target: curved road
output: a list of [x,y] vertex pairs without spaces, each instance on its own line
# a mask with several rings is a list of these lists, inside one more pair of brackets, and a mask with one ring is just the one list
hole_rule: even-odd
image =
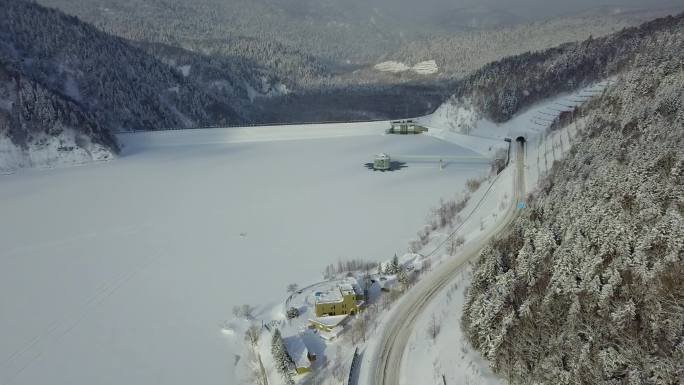
[[523,143],[515,142],[516,146],[516,153],[514,185],[515,199],[516,204],[511,205],[500,222],[477,238],[467,244],[459,254],[442,265],[438,269],[418,282],[397,305],[395,316],[388,321],[381,337],[376,354],[376,364],[370,375],[370,385],[400,385],[400,379],[401,367],[408,340],[414,327],[414,323],[437,293],[446,287],[463,265],[478,256],[480,250],[492,239],[512,223],[520,211],[517,207],[517,203],[521,201],[525,195],[524,167],[525,149]]

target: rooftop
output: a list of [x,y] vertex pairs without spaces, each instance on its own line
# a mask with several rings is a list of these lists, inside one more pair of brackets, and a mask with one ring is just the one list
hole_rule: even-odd
[[357,294],[357,290],[355,290],[355,284],[356,280],[349,280],[339,284],[335,287],[331,287],[328,291],[315,293],[316,303],[338,303],[343,301],[343,295],[352,295]]
[[355,291],[353,285],[348,283],[344,283],[346,284],[341,284],[339,287],[340,292],[341,290],[342,295],[350,295],[355,294]]
[[290,356],[293,360],[298,368],[305,367],[310,367],[310,363],[308,357],[308,350],[302,338],[298,335],[288,337],[284,338],[283,341]]
[[316,303],[335,303],[342,302],[343,300],[342,294],[339,288],[335,287],[336,288],[332,288],[325,292],[317,292],[315,295],[316,299]]
[[310,318],[309,321],[329,328],[333,328],[338,326],[344,322],[349,315],[338,315],[334,316],[318,317]]
[[324,331],[319,331],[319,335],[323,338],[329,341],[334,339],[338,337],[342,334],[343,330],[343,326],[337,326],[333,328],[332,328],[330,332]]

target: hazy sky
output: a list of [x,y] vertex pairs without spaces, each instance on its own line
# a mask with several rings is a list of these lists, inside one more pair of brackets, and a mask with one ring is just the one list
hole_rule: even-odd
[[676,6],[684,7],[684,0],[370,0],[384,5],[402,9],[420,14],[435,11],[465,7],[482,6],[490,9],[510,12],[525,19],[533,19],[543,17],[555,16],[568,13],[577,13],[591,8],[603,6],[647,8],[660,8]]

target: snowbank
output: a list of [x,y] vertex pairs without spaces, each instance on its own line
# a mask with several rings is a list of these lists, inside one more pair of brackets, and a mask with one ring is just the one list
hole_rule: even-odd
[[409,384],[434,383],[442,383],[444,375],[448,384],[505,385],[506,381],[493,373],[477,350],[471,349],[461,330],[461,316],[467,288],[470,284],[471,278],[471,269],[466,267],[448,288],[440,293],[416,322],[414,330],[409,339],[402,369],[402,383]]
[[108,149],[98,144],[94,143],[86,135],[78,135],[72,130],[67,129],[57,137],[45,135],[29,143],[27,149],[18,148],[8,137],[0,136],[0,172],[5,173],[13,172],[18,169],[31,167],[36,168],[49,168],[81,164],[96,161],[103,161],[112,159],[116,156]]

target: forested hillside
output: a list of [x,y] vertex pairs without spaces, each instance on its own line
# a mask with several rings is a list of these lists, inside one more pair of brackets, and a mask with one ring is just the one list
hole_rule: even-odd
[[[574,15],[525,24],[522,18],[481,7],[451,9],[446,13],[408,12],[391,0],[285,0],[199,0],[191,3],[179,0],[86,0],[38,0],[43,4],[77,16],[101,30],[126,39],[152,56],[187,74],[186,80],[230,103],[248,122],[257,123],[399,118],[431,113],[452,94],[457,80],[490,61],[525,52],[541,50],[567,42],[605,35],[670,11],[666,10],[604,13],[600,16]],[[405,71],[386,71],[375,65],[391,60],[409,68],[421,62],[434,60],[436,68],[427,72]],[[420,4],[414,4],[411,9],[420,10]]]
[[115,140],[108,130],[99,125],[95,119],[75,103],[60,95],[25,77],[6,63],[0,63],[0,171],[5,171],[21,167],[44,166],[110,159],[118,150]]
[[0,47],[0,54],[4,61],[11,63],[33,79],[56,92],[62,93],[91,112],[99,122],[115,130],[179,127],[221,122],[241,122],[241,117],[232,106],[232,98],[221,98],[185,79],[182,73],[141,50],[133,47],[123,40],[106,34],[76,18],[24,1],[1,0],[0,5],[4,16],[0,21],[0,33],[3,43]]
[[[600,35],[639,21],[640,15],[560,19],[526,25],[511,25],[502,29],[485,27],[461,32],[439,23],[397,23],[397,16],[388,8],[378,8],[357,0],[351,2],[206,0],[190,3],[173,0],[105,0],[85,1],[41,0],[43,4],[59,7],[93,24],[88,24],[73,16],[23,0],[0,0],[0,62],[5,69],[47,91],[52,97],[69,102],[62,107],[67,110],[75,107],[100,129],[108,132],[255,123],[372,119],[382,119],[422,115],[433,111],[456,90],[457,99],[468,94],[482,113],[499,121],[538,99],[611,73],[632,50],[642,30],[628,30],[610,38],[599,38],[580,44],[569,44],[541,53],[528,53],[487,66],[461,82],[459,78],[485,62],[511,54],[542,49],[569,40],[583,39],[593,33]],[[389,59],[406,61],[410,66],[421,60],[435,59],[437,73],[385,72],[374,67],[378,62]],[[34,139],[27,128],[12,120],[12,143],[22,149]],[[539,79],[526,76],[548,65],[552,69]],[[472,15],[464,11],[462,23],[474,17],[486,21],[489,13]],[[536,70],[510,76],[510,72],[521,71],[521,64],[536,66]],[[671,19],[654,24],[653,29],[666,29]],[[111,142],[92,138],[106,147]]]
[[[602,43],[590,40],[583,45],[611,44],[610,56],[600,56],[619,73],[617,82],[602,96],[584,109],[584,131],[565,160],[555,165],[538,192],[529,198],[529,207],[508,233],[488,246],[480,255],[464,309],[463,326],[470,341],[490,362],[495,371],[514,384],[681,384],[684,376],[684,193],[684,27],[680,17],[652,23],[644,29],[625,32]],[[579,50],[579,46],[565,52],[584,57],[592,51]],[[629,60],[612,60],[627,49],[632,52]],[[543,73],[533,72],[538,64],[532,64],[529,77],[544,77]],[[579,68],[589,71],[594,58]],[[650,29],[666,29],[652,36]],[[627,35],[626,45],[619,42]],[[481,74],[492,73],[490,67]]]
[[590,38],[580,42],[564,44],[544,51],[529,52],[487,64],[458,83],[450,103],[454,105],[464,105],[474,108],[477,113],[496,122],[506,121],[522,109],[538,101],[562,92],[571,91],[583,85],[617,74],[635,60],[640,52],[652,51],[662,44],[662,39],[681,40],[681,29],[684,22],[684,13],[674,17],[666,17],[646,23],[638,27],[628,28],[614,34],[599,38]]
[[[60,157],[69,163],[103,157],[71,154],[71,150],[91,152],[88,138],[110,156],[118,150],[110,133],[123,130],[151,130],[169,127],[191,127],[244,122],[253,97],[269,91],[270,80],[258,72],[234,66],[225,60],[205,60],[192,53],[185,53],[185,61],[204,69],[201,76],[163,60],[163,55],[154,56],[122,39],[107,34],[71,16],[22,0],[0,0],[0,68],[4,73],[2,105],[3,120],[0,135],[3,139],[0,161],[4,168],[26,165],[50,165],[60,163]],[[60,149],[57,154],[47,150],[52,147]],[[175,57],[182,56],[175,49]],[[48,151],[41,157],[41,149]]]
[[[479,7],[452,9],[445,13],[426,14],[406,13],[392,0],[284,0],[199,0],[192,2],[177,0],[40,0],[41,4],[58,8],[115,35],[134,41],[178,47],[207,56],[228,59],[248,66],[256,64],[286,84],[290,90],[312,92],[327,88],[338,90],[343,86],[358,85],[384,85],[419,81],[424,82],[461,77],[489,62],[510,55],[549,48],[567,42],[583,40],[590,36],[602,36],[659,16],[662,12],[607,13],[599,17],[573,15],[532,23],[522,23],[522,18],[511,15],[505,15]],[[411,66],[421,61],[436,60],[439,70],[436,74],[390,73],[374,70],[374,65],[386,60],[397,60]]]

